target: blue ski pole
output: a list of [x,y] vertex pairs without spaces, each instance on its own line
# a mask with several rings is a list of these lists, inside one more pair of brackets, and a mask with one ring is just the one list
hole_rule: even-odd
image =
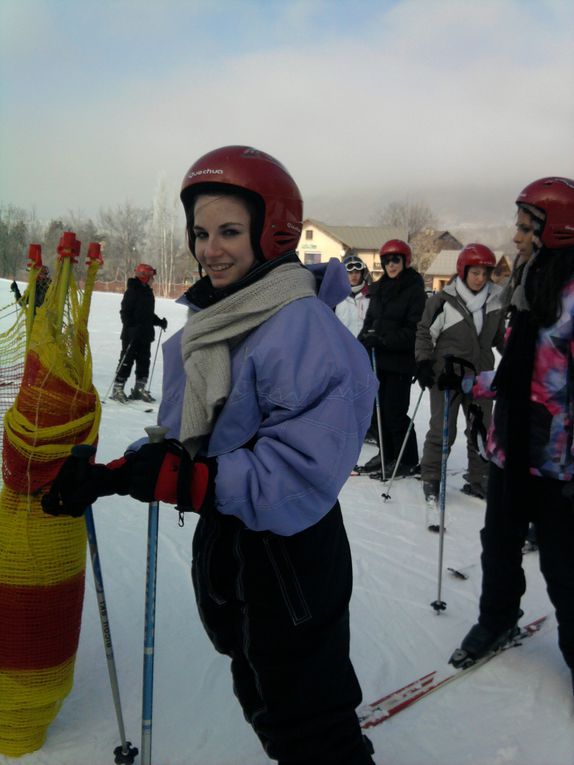
[[[148,521],[145,608],[143,674],[142,713],[142,739],[141,743],[142,765],[151,765],[152,732],[153,712],[153,680],[155,633],[155,613],[158,539],[159,505],[157,501],[149,502]],[[144,429],[148,435],[150,443],[158,443],[164,440],[167,428],[160,426],[150,426]]]

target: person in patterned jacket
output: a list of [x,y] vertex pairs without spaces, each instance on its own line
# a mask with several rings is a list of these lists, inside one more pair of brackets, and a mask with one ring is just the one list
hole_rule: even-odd
[[526,266],[523,279],[512,298],[513,308],[503,355],[497,371],[479,375],[473,390],[474,397],[497,397],[486,445],[490,466],[485,523],[481,533],[483,578],[478,619],[450,659],[455,666],[477,659],[508,641],[515,633],[526,583],[522,565],[522,549],[530,521],[537,527],[541,569],[556,613],[559,647],[574,679],[574,558],[571,550],[574,524],[574,179],[550,177],[528,184],[515,201],[534,228],[534,254]]

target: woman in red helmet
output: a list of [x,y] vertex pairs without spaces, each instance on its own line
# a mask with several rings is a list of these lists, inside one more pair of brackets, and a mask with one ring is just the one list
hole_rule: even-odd
[[[421,386],[430,389],[430,422],[423,449],[421,472],[425,497],[429,505],[427,524],[431,530],[438,530],[438,512],[436,508],[439,492],[443,434],[444,394],[435,384],[435,379],[445,369],[445,355],[452,355],[471,363],[477,371],[493,370],[495,362],[493,347],[502,349],[505,313],[501,301],[502,289],[491,281],[491,275],[496,263],[494,253],[483,244],[469,244],[462,249],[457,259],[456,276],[444,289],[429,299],[417,331],[415,354],[417,362],[417,378]],[[468,482],[462,487],[464,492],[482,498],[486,497],[487,467],[471,443],[467,412],[472,398],[459,392],[451,396],[449,415],[449,448],[456,440],[456,425],[459,411],[462,406],[467,423]],[[491,403],[483,402],[483,418],[489,423]]]
[[328,268],[318,291],[315,276],[299,262],[295,249],[301,233],[302,202],[298,188],[286,169],[270,155],[249,147],[233,146],[212,151],[193,164],[183,180],[181,196],[186,213],[189,247],[205,275],[184,295],[190,311],[186,327],[164,345],[164,388],[159,418],[179,439],[147,445],[118,464],[91,467],[90,475],[79,482],[76,464],[71,457],[45,506],[48,512],[74,513],[102,494],[127,493],[143,501],[158,499],[201,514],[194,534],[192,574],[200,617],[215,648],[230,657],[234,692],[269,757],[285,765],[374,765],[355,712],[362,695],[349,655],[349,602],[352,586],[351,556],[337,496],[358,456],[370,419],[377,384],[365,352],[334,314],[333,307],[348,293],[348,280],[340,263],[333,263],[340,280],[336,295],[328,299]]
[[155,313],[155,301],[152,285],[157,270],[147,264],[141,263],[136,266],[133,277],[128,279],[127,288],[122,299],[120,313],[122,324],[121,340],[122,348],[113,388],[111,398],[121,403],[125,403],[129,400],[124,391],[124,387],[135,361],[135,385],[129,397],[131,399],[140,399],[150,403],[155,400],[146,388],[149,372],[151,353],[151,345],[155,337],[154,326],[167,330],[167,319],[158,317]]
[[522,280],[512,297],[512,313],[503,356],[495,374],[480,375],[472,393],[497,397],[487,442],[487,451],[491,461],[484,528],[481,532],[483,577],[478,619],[450,660],[456,666],[473,661],[509,640],[521,615],[520,602],[527,586],[522,563],[522,549],[529,522],[535,523],[541,567],[556,614],[560,649],[574,677],[574,557],[571,552],[574,529],[574,179],[550,177],[530,183],[515,200],[519,210],[534,229],[534,254],[526,265]]
[[[380,384],[379,391],[383,449],[387,475],[395,471],[395,464],[410,424],[408,413],[412,380],[415,369],[414,345],[417,325],[422,315],[426,299],[423,279],[411,265],[412,255],[410,246],[402,240],[392,239],[381,246],[380,255],[384,275],[370,289],[370,301],[365,320],[359,339],[370,352],[374,351],[376,369]],[[400,464],[396,470],[397,477],[417,474],[419,458],[416,434],[413,426],[410,431]],[[357,471],[374,474],[382,469],[380,449],[378,454]]]

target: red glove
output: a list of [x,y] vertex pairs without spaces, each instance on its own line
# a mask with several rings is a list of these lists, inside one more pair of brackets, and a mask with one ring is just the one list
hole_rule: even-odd
[[145,444],[137,451],[126,456],[125,461],[129,476],[129,495],[143,502],[160,501],[175,505],[181,511],[201,512],[209,493],[212,489],[216,471],[216,460],[197,457],[193,461],[180,442],[174,439],[169,439],[161,442]]
[[[43,511],[51,515],[68,515],[76,517],[83,515],[85,508],[93,503],[98,497],[115,494],[129,495],[143,502],[160,501],[175,505],[182,512],[188,511],[201,512],[212,491],[217,467],[216,460],[197,458],[193,461],[180,442],[173,440],[166,440],[161,442],[145,444],[139,450],[106,465],[90,463],[88,456],[96,450],[88,446],[74,447],[72,455],[64,463],[50,489],[42,498]],[[78,453],[79,448],[87,450],[85,454]]]

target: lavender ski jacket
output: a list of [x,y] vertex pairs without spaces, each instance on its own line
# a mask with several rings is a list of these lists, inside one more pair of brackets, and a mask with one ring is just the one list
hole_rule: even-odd
[[[215,502],[217,511],[240,518],[249,529],[289,536],[314,525],[332,508],[359,455],[372,414],[377,384],[366,351],[336,317],[332,308],[348,291],[347,277],[339,262],[334,260],[320,276],[319,297],[303,298],[292,302],[250,333],[232,352],[232,382],[229,396],[202,451],[205,455],[216,459]],[[169,436],[178,438],[185,376],[181,355],[181,330],[164,343],[164,387],[158,421],[169,428]]]

